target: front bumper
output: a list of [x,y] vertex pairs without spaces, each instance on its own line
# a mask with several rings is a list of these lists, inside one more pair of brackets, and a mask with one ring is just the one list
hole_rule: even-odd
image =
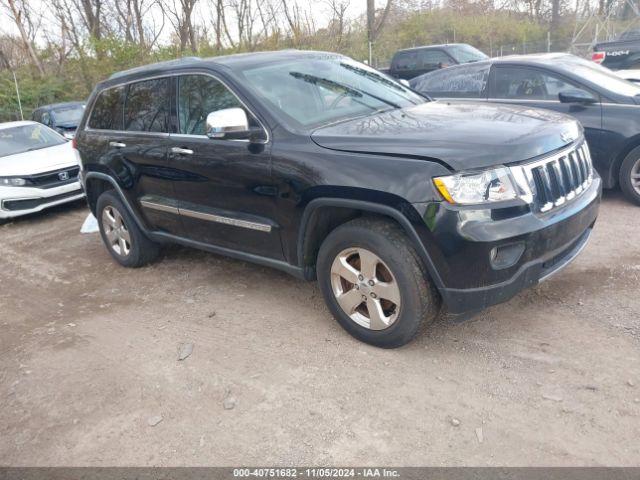
[[[430,223],[430,244],[423,240],[439,274],[441,283],[438,287],[449,312],[455,314],[482,309],[508,300],[525,288],[538,284],[569,264],[585,247],[598,214],[602,187],[600,178],[596,176],[588,190],[568,205],[547,214],[528,213],[498,220],[475,215],[471,210],[459,210],[442,204]],[[498,269],[491,254],[497,249],[516,245],[522,251],[515,262]]]
[[53,206],[77,200],[84,197],[84,193],[78,181],[52,188],[16,187],[0,187],[0,219],[6,219],[37,212]]

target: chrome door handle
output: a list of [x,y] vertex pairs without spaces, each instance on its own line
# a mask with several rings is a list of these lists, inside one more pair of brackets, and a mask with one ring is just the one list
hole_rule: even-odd
[[122,148],[126,147],[126,144],[119,142],[112,141],[108,143],[110,147],[118,148]]
[[194,153],[193,150],[184,148],[176,147],[172,147],[171,150],[172,153],[184,155],[191,155]]

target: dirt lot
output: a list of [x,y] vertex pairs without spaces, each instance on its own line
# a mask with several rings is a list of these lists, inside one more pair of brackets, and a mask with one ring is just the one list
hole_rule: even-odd
[[[640,465],[640,229],[640,211],[615,193],[606,196],[593,238],[578,260],[556,277],[508,302],[462,322],[443,319],[408,347],[388,352],[353,341],[328,315],[316,284],[300,282],[277,271],[184,248],[169,248],[162,261],[137,271],[120,268],[112,261],[96,234],[81,235],[78,230],[88,211],[80,203],[0,226],[0,465],[436,465]],[[193,354],[183,361],[177,361],[178,349],[183,342],[194,342]]]

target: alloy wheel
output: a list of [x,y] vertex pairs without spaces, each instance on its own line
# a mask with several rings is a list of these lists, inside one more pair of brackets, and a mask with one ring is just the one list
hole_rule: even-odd
[[331,266],[331,284],[333,293],[337,302],[345,313],[357,324],[370,330],[382,330],[388,328],[397,320],[401,306],[401,298],[399,286],[393,274],[387,265],[375,254],[365,249],[356,247],[343,250],[337,255]]
[[105,235],[108,245],[114,252],[123,257],[128,256],[131,250],[131,236],[125,224],[122,216],[118,210],[112,206],[108,206],[103,210],[102,217],[102,223]]

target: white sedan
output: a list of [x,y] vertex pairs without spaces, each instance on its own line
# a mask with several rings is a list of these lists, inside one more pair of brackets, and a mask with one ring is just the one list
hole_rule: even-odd
[[55,131],[39,123],[30,121],[0,123],[0,220],[40,211],[49,207],[83,198],[84,194],[78,181],[79,167],[77,152],[72,148],[72,144]]

